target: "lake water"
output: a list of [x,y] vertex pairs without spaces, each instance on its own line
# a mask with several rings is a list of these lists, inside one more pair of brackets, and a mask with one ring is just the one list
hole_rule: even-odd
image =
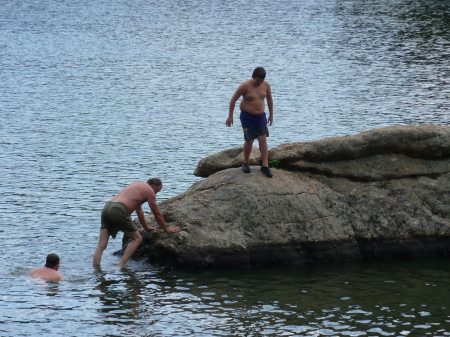
[[[250,77],[254,67],[264,65],[273,93],[276,112],[268,147],[283,143],[346,135],[388,125],[436,123],[450,125],[450,2],[437,0],[282,0],[278,1],[124,0],[2,0],[0,16],[0,255],[0,336],[424,336],[450,336],[450,271],[448,259],[420,259],[308,265],[303,267],[238,270],[179,270],[130,261],[130,270],[123,271],[114,266],[119,258],[111,254],[121,247],[120,239],[112,240],[103,257],[101,270],[92,268],[92,257],[98,237],[100,211],[105,201],[130,182],[156,176],[162,179],[165,187],[158,195],[159,202],[181,193],[200,179],[191,174],[199,160],[221,150],[242,145],[242,133],[237,122],[233,128],[225,128],[229,99],[239,84]],[[26,272],[44,264],[45,256],[52,251],[61,256],[61,271],[68,280],[52,285],[28,280]]]

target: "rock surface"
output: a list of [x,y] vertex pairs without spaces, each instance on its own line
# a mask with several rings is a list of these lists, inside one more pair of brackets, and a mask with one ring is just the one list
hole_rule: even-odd
[[[205,158],[199,161],[198,165],[194,171],[194,175],[201,177],[207,177],[212,174],[216,172],[230,168],[236,167],[240,167],[244,160],[243,152],[242,151],[242,147],[237,147],[230,149],[224,150],[218,153]],[[260,153],[258,148],[253,147],[250,155],[250,165],[257,165],[260,163],[261,159]]]
[[[133,257],[159,263],[202,268],[217,266],[245,266],[359,259],[381,257],[447,255],[450,251],[450,127],[439,125],[407,126],[375,129],[352,136],[329,138],[311,142],[283,144],[271,150],[269,156],[271,163],[280,169],[274,169],[275,177],[270,179],[264,176],[258,166],[252,166],[251,174],[245,174],[239,167],[242,162],[241,148],[226,150],[200,161],[195,173],[208,178],[195,184],[184,193],[159,204],[168,225],[182,227],[181,233],[167,235],[158,230],[143,234],[144,242]],[[253,163],[257,164],[259,158],[256,152]]]

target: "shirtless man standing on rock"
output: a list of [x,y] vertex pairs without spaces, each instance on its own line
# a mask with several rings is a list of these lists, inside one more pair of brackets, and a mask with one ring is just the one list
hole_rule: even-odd
[[181,230],[177,227],[168,228],[161,213],[158,208],[156,201],[156,195],[162,188],[162,183],[160,179],[156,178],[152,178],[145,182],[135,182],[128,185],[108,202],[104,206],[101,216],[101,225],[98,245],[94,255],[93,262],[94,266],[100,265],[103,251],[106,249],[110,234],[114,239],[118,231],[120,230],[131,239],[131,243],[129,243],[118,266],[125,267],[126,263],[142,242],[143,239],[136,226],[131,219],[130,215],[135,211],[141,224],[146,231],[154,230],[159,227],[148,227],[141,204],[147,201],[154,216],[160,227],[167,233],[175,233]]
[[[267,124],[272,125],[273,121],[273,102],[270,84],[265,80],[266,72],[263,67],[258,67],[253,70],[252,78],[242,83],[235,92],[230,101],[229,110],[229,115],[226,121],[226,126],[229,127],[233,124],[233,115],[236,102],[242,96],[243,98],[240,103],[240,108],[241,112],[240,117],[242,126],[244,133],[244,145],[243,149],[244,155],[244,161],[242,168],[245,173],[250,173],[251,171],[249,159],[254,140],[258,138],[260,152],[261,152],[262,165],[261,170],[267,177],[273,177],[273,173],[268,166],[268,151],[267,138],[269,135]],[[265,100],[266,98],[269,111],[269,118],[266,117],[265,108]]]

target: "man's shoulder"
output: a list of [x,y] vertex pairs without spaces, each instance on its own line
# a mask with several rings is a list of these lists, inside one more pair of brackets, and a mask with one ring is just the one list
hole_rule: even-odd
[[130,186],[136,186],[141,185],[146,183],[140,181],[136,181],[134,182],[133,182],[127,185],[127,187]]
[[28,275],[32,277],[34,277],[34,275],[36,275],[42,268],[41,266],[40,268],[36,268],[28,272],[27,275]]
[[56,272],[55,277],[55,279],[60,280],[64,279],[64,275],[56,271],[54,272]]
[[136,182],[135,188],[137,192],[138,190],[140,194],[141,193],[142,193],[148,196],[151,195],[151,196],[155,195],[154,191],[153,190],[149,184],[145,182]]
[[60,280],[64,278],[64,276],[56,270],[44,267],[34,269],[28,273],[29,276],[33,278],[37,278],[42,279],[48,281],[56,281]]
[[150,187],[147,183],[138,181],[131,183],[128,186],[127,184],[127,188],[132,189],[138,189],[140,190],[145,189],[149,189]]
[[64,277],[61,273],[57,271],[52,269],[53,270],[49,271],[48,275],[53,278],[56,279],[62,279]]
[[237,90],[240,94],[244,94],[245,93],[249,90],[251,89],[252,85],[251,80],[247,80],[243,82],[242,82],[240,86],[239,86]]
[[243,88],[247,87],[251,85],[251,79],[249,80],[245,80],[245,81],[241,83],[239,87],[242,88]]

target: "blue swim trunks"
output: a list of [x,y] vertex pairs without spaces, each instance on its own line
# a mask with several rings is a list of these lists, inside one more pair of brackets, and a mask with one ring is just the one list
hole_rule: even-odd
[[261,115],[252,115],[245,111],[241,111],[240,118],[242,126],[244,133],[244,138],[246,141],[253,140],[262,135],[269,136],[269,130],[268,132],[266,113],[262,113]]

